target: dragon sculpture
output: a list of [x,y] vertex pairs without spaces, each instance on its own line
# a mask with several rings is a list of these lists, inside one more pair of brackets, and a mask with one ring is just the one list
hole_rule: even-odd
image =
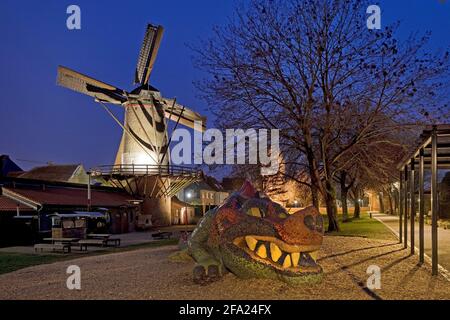
[[199,222],[188,241],[188,253],[197,261],[193,273],[194,283],[205,284],[220,279],[227,269],[240,278],[261,278],[278,279],[290,284],[314,283],[320,281],[322,277],[322,268],[316,263],[317,255],[323,241],[323,218],[315,207],[306,208],[291,215],[280,205],[272,201],[257,191],[249,182],[245,182],[241,189],[229,196],[222,205],[207,212]]

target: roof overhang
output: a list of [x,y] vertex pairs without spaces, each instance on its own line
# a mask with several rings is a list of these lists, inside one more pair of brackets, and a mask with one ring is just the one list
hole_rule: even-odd
[[55,217],[66,218],[105,218],[105,214],[104,213],[96,212],[83,212],[75,211],[72,213],[65,213],[63,214],[57,213],[49,215],[50,217],[57,216]]
[[424,168],[431,168],[431,162],[432,158],[431,154],[433,127],[436,131],[437,143],[437,167],[440,169],[450,169],[450,125],[437,125],[426,127],[421,136],[421,139],[417,146],[408,154],[403,158],[397,167],[397,169],[402,170],[407,166],[412,164],[414,161],[414,165],[419,165],[420,157],[423,153],[424,164]]
[[42,204],[41,204],[30,199],[11,190],[7,188],[3,187],[2,190],[2,195],[10,199],[30,208],[37,211],[41,208],[42,208]]

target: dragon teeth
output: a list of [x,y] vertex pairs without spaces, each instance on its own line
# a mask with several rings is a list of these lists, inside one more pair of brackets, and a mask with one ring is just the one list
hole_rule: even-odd
[[255,238],[251,236],[245,236],[245,241],[247,245],[250,250],[255,252],[256,255],[263,259],[271,258],[272,261],[277,263],[284,268],[296,267],[301,266],[312,266],[316,262],[318,255],[318,251],[306,252],[296,252],[290,253],[282,251],[276,243],[260,241]]
[[253,251],[255,250],[256,246],[258,241],[254,238],[250,236],[246,236],[245,239],[246,242],[248,247]]
[[291,267],[291,257],[290,255],[286,255],[286,256],[283,263],[283,268],[287,268]]
[[258,248],[256,252],[256,254],[260,257],[265,259],[266,257],[267,259],[267,253],[266,246],[263,244],[261,244]]
[[282,251],[280,249],[276,244],[272,243],[270,243],[270,249],[271,257],[274,262],[277,262],[281,256],[282,255]]
[[300,257],[300,253],[291,253],[291,257],[292,263],[294,267],[297,267],[299,262]]

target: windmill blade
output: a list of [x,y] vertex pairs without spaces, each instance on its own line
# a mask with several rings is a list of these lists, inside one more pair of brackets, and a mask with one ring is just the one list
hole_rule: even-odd
[[206,129],[206,117],[202,116],[198,113],[191,110],[177,103],[176,103],[174,99],[162,99],[165,107],[165,117],[170,120],[178,122],[183,125],[193,129],[198,129],[194,127],[194,121],[201,121],[202,125],[199,131],[204,132]]
[[65,67],[59,65],[58,69],[57,84],[70,89],[93,97],[99,101],[115,104],[121,104],[128,100],[127,93],[123,90],[90,77]]
[[152,71],[153,67],[159,48],[163,33],[163,26],[155,26],[148,24],[142,46],[139,55],[135,73],[135,79],[133,83],[143,85],[148,84],[149,78]]

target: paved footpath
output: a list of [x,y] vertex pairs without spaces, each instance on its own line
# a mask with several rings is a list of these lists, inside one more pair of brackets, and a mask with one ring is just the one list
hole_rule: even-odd
[[[450,271],[450,231],[442,228],[438,228],[438,263],[444,268],[448,271]],[[398,237],[399,231],[399,220],[398,216],[395,216],[378,213],[374,213],[373,217],[381,221],[393,231]],[[426,224],[424,226],[424,242],[425,254],[431,257],[431,226]],[[415,227],[415,242],[414,244],[417,249],[419,246],[419,225],[416,220]],[[408,218],[408,243],[411,239],[410,226],[410,222]],[[418,250],[416,250],[416,254],[418,254]]]

